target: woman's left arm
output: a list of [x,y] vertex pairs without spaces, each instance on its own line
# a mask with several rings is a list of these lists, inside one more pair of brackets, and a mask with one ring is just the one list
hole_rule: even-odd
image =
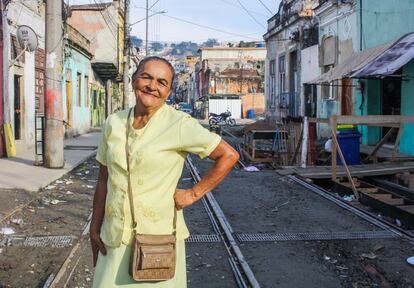
[[234,149],[225,141],[221,140],[218,145],[209,156],[210,159],[214,160],[213,166],[209,169],[204,177],[195,185],[190,189],[177,189],[174,196],[177,209],[182,209],[191,205],[200,199],[206,194],[211,191],[223,181],[223,180],[232,169],[239,159],[239,153]]

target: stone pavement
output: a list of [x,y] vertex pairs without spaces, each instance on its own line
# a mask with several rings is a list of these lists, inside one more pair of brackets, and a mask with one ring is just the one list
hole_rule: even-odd
[[95,154],[101,135],[99,129],[94,131],[77,137],[64,140],[64,152],[65,164],[62,169],[48,169],[44,167],[34,165],[35,161],[35,152],[34,148],[30,149],[25,148],[21,141],[16,141],[16,145],[17,153],[15,157],[9,158],[0,158],[0,188],[13,189],[24,189],[30,191],[36,191],[54,181],[73,169],[89,157]]

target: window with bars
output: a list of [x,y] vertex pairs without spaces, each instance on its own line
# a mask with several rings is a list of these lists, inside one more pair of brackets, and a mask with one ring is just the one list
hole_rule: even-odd
[[286,65],[285,56],[280,56],[279,59],[279,94],[281,94],[285,92],[286,90]]

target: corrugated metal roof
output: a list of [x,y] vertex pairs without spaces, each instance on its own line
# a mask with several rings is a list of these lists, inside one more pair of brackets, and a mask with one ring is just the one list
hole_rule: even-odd
[[329,71],[306,83],[307,84],[322,84],[327,83],[344,78],[370,78],[381,77],[391,75],[414,58],[414,32],[405,35],[396,41],[392,42],[369,49],[354,53],[344,61]]
[[353,78],[365,78],[386,76],[394,74],[398,70],[414,58],[414,33],[410,33],[405,35],[398,40],[394,43],[385,51],[381,55],[377,57],[372,61],[357,70],[354,70],[350,77]]
[[364,50],[359,52],[355,52],[352,54],[344,61],[329,71],[306,83],[307,84],[322,84],[327,83],[344,78],[349,78],[348,74],[364,66],[369,63],[389,48],[393,43],[387,43],[387,44]]

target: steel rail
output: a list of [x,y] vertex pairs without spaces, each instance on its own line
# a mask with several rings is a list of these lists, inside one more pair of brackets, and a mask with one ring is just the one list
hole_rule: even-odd
[[384,230],[386,230],[400,237],[403,237],[411,241],[414,241],[414,236],[410,233],[399,227],[391,224],[361,209],[351,205],[351,204],[335,197],[331,193],[320,187],[309,183],[298,177],[293,175],[289,175],[288,178],[326,199],[334,203],[340,207],[371,223],[372,224]]
[[[226,249],[229,254],[229,259],[231,267],[239,287],[248,287],[259,288],[260,285],[255,277],[253,272],[244,257],[233,235],[233,230],[230,224],[227,220],[222,210],[215,199],[212,193],[208,193],[203,199],[206,203],[205,207],[212,211],[206,213],[208,213],[214,227],[219,225],[221,233],[219,233],[225,245]],[[202,179],[201,178],[195,166],[192,162],[191,157],[187,155],[186,164],[196,183]]]

